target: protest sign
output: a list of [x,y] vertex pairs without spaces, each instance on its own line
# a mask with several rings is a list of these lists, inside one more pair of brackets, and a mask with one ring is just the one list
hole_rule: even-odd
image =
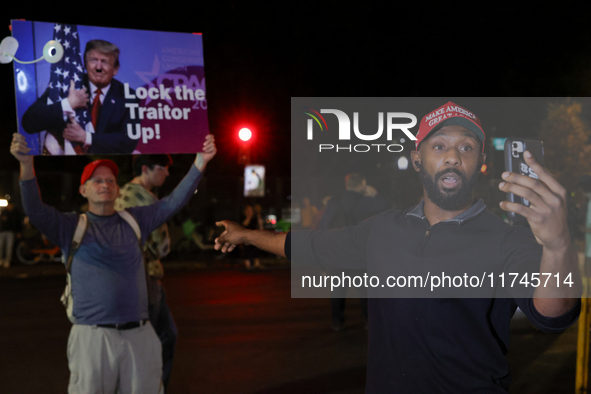
[[21,60],[38,59],[43,56],[43,48],[48,41],[55,40],[61,43],[64,52],[60,61],[51,64],[43,60],[32,64],[14,63],[19,133],[25,135],[32,155],[117,154],[192,153],[200,150],[205,137],[209,133],[204,71],[202,36],[198,34],[163,32],[28,21],[12,20],[12,34],[20,42],[16,57]]

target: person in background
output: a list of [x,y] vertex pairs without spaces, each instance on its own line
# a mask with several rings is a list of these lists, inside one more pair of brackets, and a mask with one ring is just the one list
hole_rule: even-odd
[[328,203],[332,197],[333,196],[327,195],[322,200],[322,205],[321,209],[317,212],[315,216],[313,217],[312,230],[314,230],[318,229],[319,224],[323,217]]
[[[368,185],[364,177],[354,172],[345,176],[345,192],[333,199],[329,199],[316,229],[323,230],[338,228],[355,225],[360,222],[390,208],[390,203],[372,186]],[[335,288],[331,300],[332,321],[331,328],[335,331],[342,331],[344,324],[344,314],[348,287],[340,286]],[[329,275],[338,276],[344,274],[349,276],[364,275],[365,269],[351,269],[343,270],[332,266],[329,270]],[[368,317],[367,289],[362,287],[355,289],[358,291],[361,310],[366,322]]]
[[14,204],[9,202],[7,206],[2,209],[0,213],[0,267],[9,268],[13,257],[13,248],[16,236],[19,232],[21,228],[21,221],[19,212],[16,209]]
[[[242,221],[242,225],[246,228],[254,230],[263,230],[263,225],[261,211],[262,213],[262,207],[257,204],[259,208],[259,213],[255,212],[255,209],[250,205],[246,205],[244,209],[244,218]],[[262,269],[263,267],[260,261],[258,248],[254,246],[250,245],[244,245],[244,251],[245,265],[246,269],[250,270],[256,268]]]
[[[149,275],[149,319],[162,344],[162,355],[163,369],[162,378],[165,390],[169,383],[178,333],[172,314],[166,300],[166,293],[161,282],[164,272],[163,267],[160,260],[170,253],[170,240],[167,223],[163,223],[160,227],[151,232],[144,246],[144,256]],[[115,202],[115,210],[122,210],[132,207],[149,205],[155,203],[159,200],[152,190],[161,186],[169,175],[169,167],[172,163],[171,155],[140,155],[134,157],[133,168],[135,177],[120,189],[119,196]]]
[[311,205],[309,197],[303,197],[303,206],[301,209],[301,226],[303,230],[308,230],[312,229],[314,217],[318,214],[318,210],[316,206]]

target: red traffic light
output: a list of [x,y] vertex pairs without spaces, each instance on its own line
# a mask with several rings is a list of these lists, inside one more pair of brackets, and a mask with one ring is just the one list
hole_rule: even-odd
[[242,128],[239,132],[238,134],[240,139],[243,141],[249,141],[252,136],[252,132],[247,128]]

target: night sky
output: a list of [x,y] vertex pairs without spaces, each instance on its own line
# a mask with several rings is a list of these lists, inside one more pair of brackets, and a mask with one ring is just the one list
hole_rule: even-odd
[[[367,2],[266,3],[262,4],[222,1],[196,2],[189,6],[169,1],[144,1],[139,3],[127,2],[71,3],[63,2],[35,7],[26,2],[15,2],[3,10],[2,36],[9,35],[9,19],[17,19],[154,30],[203,33],[209,121],[211,130],[216,136],[220,153],[209,169],[210,173],[238,175],[236,128],[244,119],[255,125],[256,145],[253,154],[257,162],[267,165],[269,175],[290,176],[289,123],[289,105],[291,96],[424,96],[588,96],[591,90],[591,38],[589,18],[585,12],[556,3],[552,8],[542,9],[516,4],[501,9],[498,5],[481,6],[478,10],[442,2],[436,7],[398,3],[386,8]],[[0,65],[0,76],[4,110],[0,116],[0,148],[7,152],[12,132],[16,129],[12,65]],[[36,165],[49,169],[75,167],[80,158],[41,158]],[[7,154],[1,154],[0,162],[3,169],[16,169],[18,163]]]

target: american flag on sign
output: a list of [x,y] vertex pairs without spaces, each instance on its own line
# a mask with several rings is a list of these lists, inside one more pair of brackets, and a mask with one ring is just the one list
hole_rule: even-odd
[[[59,42],[63,46],[64,52],[62,59],[58,62],[51,65],[51,72],[50,81],[48,87],[49,91],[49,95],[47,104],[50,105],[63,99],[68,97],[68,93],[71,79],[75,82],[75,88],[80,89],[84,86],[82,83],[82,78],[86,71],[82,62],[82,58],[79,38],[76,25],[56,24],[53,30],[53,39]],[[51,154],[76,154],[73,150],[71,143],[66,140],[65,146],[61,147],[57,140],[51,134],[47,134],[45,144],[46,147]],[[76,110],[75,118],[77,122],[84,129],[90,119],[90,115],[87,108],[81,108]]]

